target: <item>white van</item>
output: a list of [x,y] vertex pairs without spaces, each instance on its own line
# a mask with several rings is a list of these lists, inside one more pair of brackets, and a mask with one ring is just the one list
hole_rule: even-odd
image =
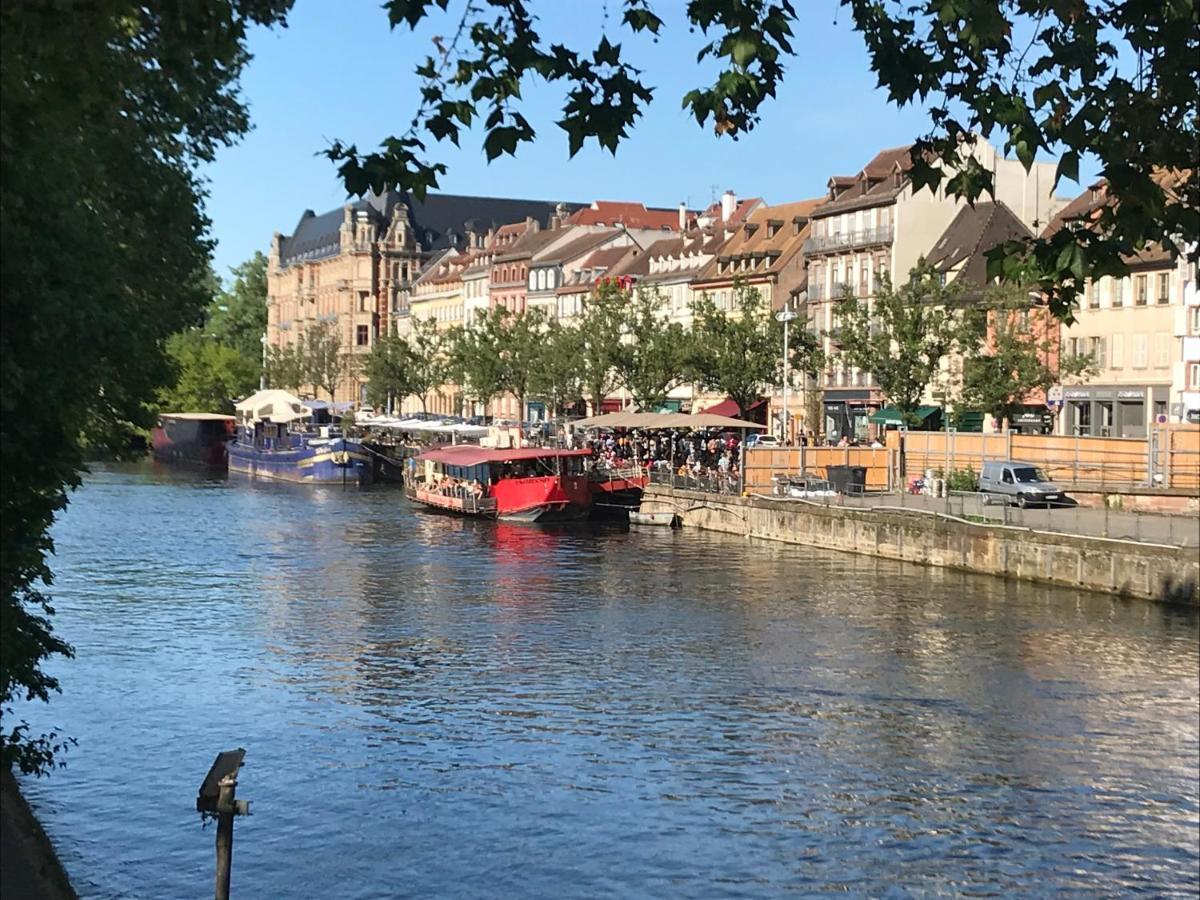
[[1001,503],[1016,503],[1021,509],[1031,504],[1066,505],[1072,502],[1059,487],[1052,483],[1043,470],[1032,464],[1010,460],[997,461],[985,461],[979,480],[979,489],[984,495],[984,503],[991,503],[993,496],[998,496]]

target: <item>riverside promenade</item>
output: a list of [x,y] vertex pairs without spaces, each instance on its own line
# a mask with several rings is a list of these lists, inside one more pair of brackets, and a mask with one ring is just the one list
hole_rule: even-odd
[[976,522],[922,508],[888,509],[827,505],[799,499],[714,494],[653,483],[646,488],[641,507],[643,512],[674,512],[687,527],[836,550],[1029,581],[1081,588],[1124,597],[1130,597],[1200,607],[1200,560],[1194,547],[1043,530],[1033,527]]

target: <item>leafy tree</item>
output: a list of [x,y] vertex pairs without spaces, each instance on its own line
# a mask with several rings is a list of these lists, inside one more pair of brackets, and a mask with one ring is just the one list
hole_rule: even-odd
[[289,390],[294,394],[298,394],[305,381],[305,373],[302,340],[282,346],[268,346],[266,372],[268,384],[273,387]]
[[1061,380],[1094,375],[1097,370],[1091,356],[1061,355],[1058,320],[1049,317],[1043,307],[1033,305],[1019,292],[1004,291],[993,295],[985,306],[964,316],[963,331],[964,358],[961,397],[964,406],[986,412],[999,422],[1010,422],[1034,391],[1044,391]]
[[[1144,3],[1139,0],[935,0],[917,5],[891,0],[840,0],[866,45],[871,67],[892,103],[930,105],[932,130],[913,145],[913,183],[973,200],[992,190],[990,172],[961,155],[962,143],[996,134],[1027,168],[1041,151],[1060,154],[1058,177],[1076,178],[1081,158],[1097,158],[1113,199],[1091,228],[1077,222],[1046,238],[996,248],[993,273],[1011,276],[1010,265],[1035,263],[1039,282],[1056,314],[1068,318],[1082,279],[1125,271],[1124,255],[1152,240],[1182,252],[1200,213],[1200,178],[1163,178],[1163,172],[1194,171],[1200,106],[1194,63],[1200,55],[1200,30],[1193,2]],[[590,138],[613,153],[655,95],[606,28],[593,49],[576,39],[567,45],[551,43],[540,34],[530,0],[490,0],[485,4],[466,3],[459,17],[446,23],[452,39],[435,41],[436,52],[417,64],[421,101],[407,129],[369,154],[337,141],[327,150],[352,194],[393,186],[423,195],[447,169],[427,160],[426,140],[459,142],[463,130],[482,118],[483,148],[489,161],[536,139],[535,130],[520,110],[530,80],[563,85],[563,116],[558,120],[572,157]],[[700,123],[734,139],[753,129],[784,78],[785,64],[803,52],[791,39],[807,27],[790,0],[689,0],[685,13],[689,31],[698,35],[698,59],[717,62],[713,82],[686,92],[682,103]],[[625,0],[621,24],[633,39],[659,35],[666,26],[647,0]],[[416,27],[447,0],[386,0],[390,25]]]
[[915,411],[926,388],[940,370],[942,362],[956,346],[960,331],[959,311],[964,303],[964,286],[953,284],[943,286],[940,274],[922,260],[912,271],[908,281],[897,290],[885,276],[880,282],[874,301],[868,305],[848,293],[835,306],[836,325],[832,337],[840,347],[840,354],[847,364],[870,373],[890,404],[898,409],[910,424],[916,424]]
[[449,333],[439,329],[436,320],[429,318],[414,318],[409,339],[414,352],[410,374],[411,389],[409,393],[418,397],[421,401],[423,411],[427,411],[427,403],[429,395],[436,392],[446,381],[450,374],[449,355],[451,351]]
[[383,335],[373,346],[364,363],[363,373],[367,379],[366,401],[376,409],[390,410],[406,397],[414,393],[412,373],[415,367],[416,355],[407,341],[395,335]]
[[43,659],[71,649],[51,632],[46,587],[51,581],[49,528],[81,477],[85,445],[124,452],[131,427],[150,427],[155,394],[171,377],[166,341],[170,335],[200,323],[209,295],[202,286],[210,249],[198,168],[248,129],[248,116],[238,94],[248,26],[281,24],[291,0],[227,0],[218,4],[108,2],[70,5],[66,19],[55,4],[29,2],[0,4],[0,237],[4,250],[0,308],[0,625],[0,762],[30,773],[48,770],[62,741],[53,734],[36,734],[13,716],[16,700],[47,700],[59,683],[41,668]]
[[501,355],[499,333],[507,313],[501,306],[477,312],[475,320],[464,327],[452,329],[449,339],[449,375],[461,385],[466,395],[486,408],[504,389],[504,362]]
[[684,381],[689,369],[691,354],[690,336],[679,323],[671,322],[663,312],[663,298],[659,291],[639,288],[625,306],[625,339],[620,348],[619,377],[640,409],[650,411],[664,404],[671,389]]
[[774,317],[756,288],[739,281],[734,286],[731,311],[720,309],[706,293],[695,301],[690,369],[695,381],[707,390],[723,392],[737,403],[740,415],[744,416],[759,397],[764,387],[782,383],[782,326]]
[[316,393],[323,389],[328,393],[333,403],[337,388],[346,377],[348,368],[346,357],[343,353],[341,334],[335,322],[319,321],[306,328],[299,344],[301,350],[302,370],[305,383],[310,384]]
[[630,299],[629,293],[613,282],[605,281],[584,300],[584,308],[578,325],[579,337],[579,373],[594,415],[599,414],[604,400],[620,383],[619,374],[622,352],[622,337],[625,329],[626,309]]
[[529,388],[531,395],[543,399],[549,408],[551,416],[557,418],[566,406],[580,399],[582,392],[582,380],[580,375],[581,335],[579,327],[563,324],[559,319],[549,319],[541,341],[541,350],[534,360]]
[[547,316],[539,309],[531,309],[521,312],[511,313],[501,318],[499,328],[496,333],[499,338],[499,353],[502,363],[501,370],[501,386],[517,399],[521,418],[525,417],[527,400],[535,380],[534,372],[543,353]]
[[161,392],[159,406],[164,410],[232,414],[235,400],[246,396],[258,388],[260,365],[257,361],[249,360],[237,350],[215,340],[213,336],[197,330],[174,334],[167,342],[167,350],[178,372],[175,383]]
[[218,292],[208,318],[207,331],[223,343],[234,348],[247,359],[260,361],[262,357],[262,337],[266,329],[267,317],[267,257],[260,251],[256,251],[253,257],[230,270],[234,280],[229,289]]

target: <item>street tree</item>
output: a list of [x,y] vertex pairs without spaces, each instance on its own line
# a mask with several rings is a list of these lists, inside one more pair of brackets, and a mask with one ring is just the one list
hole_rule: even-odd
[[304,383],[312,386],[315,395],[324,389],[333,403],[337,388],[348,375],[348,362],[343,351],[341,334],[336,322],[319,321],[308,326],[304,331],[299,342]]
[[542,310],[537,308],[508,314],[501,319],[497,334],[500,340],[499,353],[502,361],[501,372],[501,383],[503,388],[517,399],[520,418],[525,419],[526,407],[531,388],[535,381],[535,370],[544,351],[545,330],[548,318]]
[[663,296],[657,289],[638,288],[625,305],[624,326],[624,339],[620,347],[618,369],[620,381],[641,410],[650,411],[664,404],[671,389],[685,382],[691,357],[691,336],[678,322],[671,322],[663,310]]
[[540,344],[541,350],[534,359],[529,388],[531,395],[544,400],[553,419],[559,417],[565,408],[581,398],[583,389],[580,368],[581,346],[581,333],[578,327],[564,324],[556,318],[548,321]]
[[428,398],[445,383],[450,372],[449,359],[451,351],[449,333],[439,328],[434,318],[413,317],[411,321],[412,329],[408,339],[413,352],[410,361],[410,394],[420,399],[423,412],[428,412]]
[[724,393],[738,405],[739,416],[745,416],[766,388],[782,383],[782,329],[757,289],[740,281],[734,284],[731,309],[720,309],[708,294],[703,294],[694,302],[692,348],[689,368],[692,379],[705,389]]
[[940,372],[944,360],[957,345],[960,334],[961,312],[966,302],[966,288],[955,284],[943,285],[940,273],[921,260],[901,287],[895,288],[886,276],[881,277],[874,300],[867,303],[846,292],[834,305],[835,327],[831,335],[845,363],[871,374],[887,401],[898,410],[909,424],[917,424],[915,412],[926,388]]
[[51,524],[80,480],[85,449],[128,453],[130,430],[152,425],[156,394],[172,379],[167,337],[199,324],[212,295],[203,285],[211,248],[203,206],[202,166],[248,129],[248,117],[237,83],[249,57],[245,44],[248,28],[282,24],[292,0],[227,0],[218,4],[164,4],[112,0],[60,9],[45,3],[0,4],[0,230],[5,258],[0,281],[0,612],[0,764],[34,774],[53,765],[61,737],[31,730],[13,708],[17,700],[48,700],[59,682],[41,667],[46,657],[71,651],[50,627]]
[[376,409],[390,411],[405,398],[414,393],[413,374],[416,364],[416,353],[405,339],[394,335],[384,335],[377,340],[364,362],[363,373],[367,380],[366,391],[367,402]]
[[578,323],[579,339],[579,371],[581,380],[591,406],[591,415],[600,414],[604,399],[617,388],[620,382],[619,370],[622,352],[622,337],[625,329],[626,309],[630,299],[629,292],[614,282],[605,280],[584,300],[582,312]]
[[270,387],[288,390],[297,395],[305,381],[305,372],[302,341],[297,341],[281,346],[268,346],[266,372],[267,382]]
[[[1194,239],[1200,207],[1200,179],[1193,177],[1200,119],[1195,60],[1200,57],[1200,30],[1193,2],[1144,3],[1139,0],[939,0],[917,5],[891,0],[842,0],[852,27],[862,38],[879,85],[898,107],[919,102],[930,110],[931,127],[912,147],[914,185],[974,201],[993,189],[991,171],[961,153],[965,144],[995,135],[1028,169],[1039,153],[1059,156],[1058,178],[1077,180],[1081,160],[1096,158],[1112,199],[1096,221],[1072,223],[1050,235],[995,248],[994,274],[1010,275],[1010,266],[1033,267],[1054,313],[1068,319],[1083,278],[1125,272],[1125,255],[1153,240],[1181,252]],[[414,29],[428,17],[446,17],[432,52],[417,64],[420,101],[407,128],[370,153],[336,140],[327,150],[352,194],[393,187],[423,196],[447,169],[428,152],[427,141],[459,143],[463,131],[482,121],[482,146],[489,161],[535,140],[537,131],[521,111],[531,80],[561,86],[563,105],[559,121],[572,157],[589,141],[614,153],[655,97],[646,74],[629,62],[625,44],[611,39],[621,29],[628,41],[657,40],[667,27],[650,0],[625,0],[620,23],[606,27],[593,47],[582,37],[555,44],[541,34],[533,0],[499,0],[467,4],[453,17],[445,0],[386,0],[390,25]],[[755,128],[783,81],[787,64],[802,59],[803,46],[793,35],[807,32],[817,8],[799,14],[790,0],[691,0],[680,24],[696,36],[697,60],[715,63],[714,79],[687,92],[681,101],[698,123],[734,140]]]
[[1042,305],[1031,302],[1027,292],[1001,289],[990,293],[984,305],[967,313],[964,318],[962,344],[964,354],[960,405],[987,413],[998,422],[1009,423],[1035,392],[1043,392],[1061,381],[1090,377],[1098,371],[1091,356],[1062,353],[1059,324]]
[[506,312],[502,307],[493,307],[487,310],[477,311],[474,320],[461,327],[453,328],[448,334],[448,375],[461,386],[466,397],[483,406],[485,410],[504,390],[504,362],[501,356],[499,334]]

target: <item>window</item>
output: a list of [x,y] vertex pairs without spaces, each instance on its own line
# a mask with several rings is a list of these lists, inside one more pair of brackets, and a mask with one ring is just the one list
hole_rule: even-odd
[[1146,334],[1134,334],[1133,341],[1132,368],[1146,368],[1147,364],[1148,346],[1148,339]]
[[1121,308],[1123,305],[1123,298],[1122,293],[1124,282],[1113,279],[1108,279],[1112,308]]
[[1194,390],[1200,389],[1200,363],[1191,363],[1189,366],[1189,384],[1191,389]]
[[1172,339],[1171,335],[1165,333],[1155,334],[1154,363],[1154,367],[1160,369],[1170,367],[1170,348]]
[[1157,277],[1157,304],[1168,304],[1170,301],[1169,291],[1170,291],[1170,273],[1160,273]]
[[1191,321],[1190,326],[1190,334],[1195,335],[1200,335],[1200,306],[1196,306],[1191,309],[1190,314]]
[[1142,306],[1147,305],[1147,284],[1148,278],[1145,274],[1135,276],[1134,286],[1135,292],[1135,305]]
[[1099,292],[1094,282],[1090,281],[1085,283],[1084,293],[1089,309],[1097,309],[1100,305]]
[[365,325],[358,325],[356,329],[356,346],[367,346],[369,342],[369,326]]
[[1089,341],[1088,351],[1095,365],[1102,370],[1107,368],[1106,345],[1106,340],[1102,337],[1091,337]]

